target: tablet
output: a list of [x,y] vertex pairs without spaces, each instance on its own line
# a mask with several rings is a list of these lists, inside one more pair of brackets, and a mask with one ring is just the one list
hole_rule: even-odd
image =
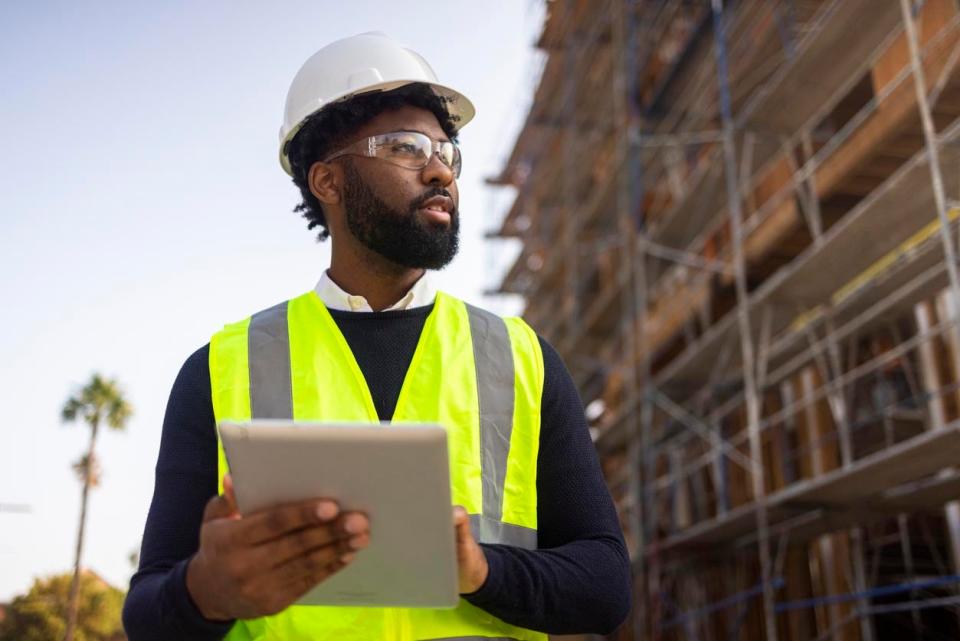
[[446,435],[446,431],[438,425],[296,423],[276,420],[255,420],[248,423],[222,423],[218,426],[228,461],[241,515],[279,504],[322,498],[335,499],[344,511],[364,511],[371,520],[370,546],[357,554],[353,562],[312,589],[298,601],[298,605],[316,605],[443,608],[457,606],[459,597]]

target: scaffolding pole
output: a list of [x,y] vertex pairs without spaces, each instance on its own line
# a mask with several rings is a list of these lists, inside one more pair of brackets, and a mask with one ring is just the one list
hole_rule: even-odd
[[921,59],[916,28],[908,0],[900,0],[901,10],[910,53],[910,62],[923,130],[925,143],[931,175],[931,179],[943,242],[951,291],[956,300],[960,301],[960,275],[957,264],[955,247],[949,232],[949,216],[939,156],[939,147],[928,100],[926,82]]
[[[554,326],[559,330],[560,325],[567,334],[574,332],[579,314],[578,254],[575,243],[580,227],[580,216],[576,209],[577,177],[580,168],[577,160],[576,147],[580,142],[577,132],[577,100],[578,78],[574,71],[582,54],[581,38],[578,34],[578,25],[572,20],[566,31],[563,51],[565,72],[563,81],[562,102],[563,140],[561,172],[563,179],[564,202],[563,209],[564,213],[562,245],[564,249],[563,273],[565,277],[564,296],[560,303],[561,313],[557,316],[566,320]],[[574,14],[575,0],[564,0],[565,12],[569,17]]]
[[[908,0],[900,0],[901,13],[910,53],[910,62],[928,157],[933,188],[950,285],[950,320],[955,322],[960,316],[960,274],[958,270],[955,247],[950,232],[950,222],[942,172],[939,157],[938,142],[927,94],[927,84],[922,64],[916,27]],[[945,506],[944,513],[951,539],[951,549],[955,571],[960,571],[960,502],[952,501]],[[955,376],[960,377],[960,350],[951,350]],[[955,324],[950,331],[957,332]]]
[[753,498],[757,506],[756,513],[761,574],[761,580],[764,586],[763,594],[764,618],[767,641],[778,641],[774,609],[775,599],[769,544],[769,532],[762,462],[762,449],[760,437],[760,398],[756,387],[753,340],[750,325],[745,257],[743,247],[742,212],[736,159],[734,121],[732,114],[727,74],[726,39],[723,0],[712,0],[715,48],[721,116],[723,124],[723,146],[727,207],[730,220],[734,263],[737,310],[748,424]]
[[[635,326],[636,308],[646,303],[635,299],[634,291],[636,252],[636,245],[632,240],[637,231],[634,219],[634,165],[636,136],[622,135],[617,143],[620,148],[617,181],[617,223],[621,237],[627,240],[621,246],[620,270],[618,274],[619,290],[627,294],[621,302],[621,314],[619,332],[627,358],[624,384],[628,402],[636,404],[641,382],[637,380],[636,357],[639,349],[644,354],[642,323],[639,333]],[[645,455],[644,436],[649,430],[631,413],[626,427],[631,435],[627,455],[628,502],[626,501],[633,546],[631,553],[634,571],[635,612],[630,623],[633,639],[648,639],[647,584],[649,577],[645,560],[647,518],[645,518],[646,502],[643,497],[643,478],[640,466]],[[615,69],[614,102],[618,126],[628,132],[636,128],[634,102],[635,57],[637,53],[634,3],[630,0],[615,0],[613,7],[613,64]],[[639,257],[640,264],[645,261],[642,252]]]

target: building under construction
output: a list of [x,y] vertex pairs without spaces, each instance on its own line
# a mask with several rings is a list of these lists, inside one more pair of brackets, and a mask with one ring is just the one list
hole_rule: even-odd
[[960,398],[960,279],[957,261],[960,172],[960,6],[952,0],[552,0],[537,44],[546,57],[529,114],[495,184],[514,186],[517,196],[492,235],[522,240],[522,250],[497,287],[526,299],[525,318],[562,353],[580,389],[633,559],[635,590],[633,617],[613,638],[677,640],[841,640],[960,639],[960,471]]

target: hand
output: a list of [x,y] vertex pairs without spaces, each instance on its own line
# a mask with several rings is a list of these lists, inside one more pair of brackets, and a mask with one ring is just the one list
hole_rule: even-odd
[[454,506],[454,520],[456,535],[456,545],[458,568],[459,585],[458,589],[461,594],[467,594],[477,591],[485,582],[489,571],[489,567],[483,550],[473,537],[467,512],[462,506]]
[[322,499],[275,507],[244,516],[239,515],[230,475],[224,477],[224,495],[212,498],[206,505],[201,528],[199,550],[189,561],[186,580],[188,592],[203,616],[212,620],[227,620],[259,617],[276,613],[286,608],[315,586],[350,563],[357,552],[369,544],[369,521],[364,514],[357,512],[341,513],[335,501]]

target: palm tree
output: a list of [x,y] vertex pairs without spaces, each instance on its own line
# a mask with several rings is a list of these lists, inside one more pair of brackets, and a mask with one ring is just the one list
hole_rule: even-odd
[[67,400],[62,409],[61,415],[64,422],[76,422],[79,418],[90,427],[90,438],[87,453],[73,467],[83,482],[81,508],[77,539],[74,572],[70,588],[68,604],[68,617],[65,641],[73,641],[77,620],[81,571],[81,559],[84,537],[89,489],[99,483],[99,467],[95,452],[96,439],[101,422],[105,421],[110,428],[116,430],[123,430],[132,413],[132,407],[125,399],[116,381],[105,378],[95,372],[91,378],[90,382]]

